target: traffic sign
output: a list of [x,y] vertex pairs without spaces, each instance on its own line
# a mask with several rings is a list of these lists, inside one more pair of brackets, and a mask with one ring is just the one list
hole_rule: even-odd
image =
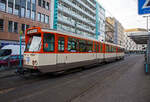
[[138,14],[141,15],[146,14],[150,14],[150,0],[138,0]]

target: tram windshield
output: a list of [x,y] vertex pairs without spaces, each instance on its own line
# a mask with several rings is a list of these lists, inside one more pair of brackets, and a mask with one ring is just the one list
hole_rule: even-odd
[[29,37],[28,43],[27,43],[25,51],[33,52],[37,52],[40,51],[41,47],[41,35],[40,34],[38,35],[34,35]]

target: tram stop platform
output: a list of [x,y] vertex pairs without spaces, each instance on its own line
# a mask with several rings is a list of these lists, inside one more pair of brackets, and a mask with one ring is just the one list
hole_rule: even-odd
[[129,37],[137,44],[147,44],[147,47],[145,53],[145,60],[144,65],[145,73],[148,74],[150,73],[150,32],[137,32],[135,33],[130,33],[132,34],[127,37]]

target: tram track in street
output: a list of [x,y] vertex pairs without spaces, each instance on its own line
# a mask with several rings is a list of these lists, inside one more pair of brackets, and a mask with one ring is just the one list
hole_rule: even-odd
[[[5,94],[10,93],[19,89],[26,88],[30,87],[32,89],[31,93],[30,91],[24,92],[23,97],[22,96],[19,100],[21,101],[28,97],[28,98],[31,97],[37,96],[41,94],[47,93],[49,90],[45,88],[49,87],[49,89],[58,89],[65,91],[63,89],[59,89],[69,85],[70,87],[73,83],[80,84],[79,82],[81,81],[81,83],[86,80],[88,83],[84,88],[80,88],[82,89],[74,95],[70,96],[67,100],[71,101],[79,97],[93,89],[95,87],[99,86],[100,83],[103,83],[103,81],[108,80],[115,74],[118,74],[115,80],[117,80],[121,74],[125,73],[128,69],[129,68],[118,68],[115,66],[120,66],[124,67],[126,66],[131,67],[137,61],[133,61],[134,57],[129,57],[131,58],[127,58],[124,60],[103,65],[94,67],[86,70],[78,70],[74,72],[74,71],[60,75],[56,76],[49,75],[49,74],[29,79],[28,80],[22,79],[18,77],[13,77],[18,81],[19,81],[18,78],[23,81],[18,83],[17,85],[15,82],[13,86],[13,84],[8,87],[4,88],[4,92],[3,94]],[[38,88],[37,86],[33,88],[29,86],[35,86],[36,84],[40,86],[42,86]],[[34,91],[36,91],[38,90],[40,92],[34,93]],[[12,89],[14,90],[5,91],[8,89]],[[90,83],[91,80],[93,80],[93,83]],[[46,85],[47,81],[49,84],[50,85]],[[43,89],[40,88],[43,87]],[[29,93],[31,94],[28,94]],[[13,97],[12,98],[13,100]]]

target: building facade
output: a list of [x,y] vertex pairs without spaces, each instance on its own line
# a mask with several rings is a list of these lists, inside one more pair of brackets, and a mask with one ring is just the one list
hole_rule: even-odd
[[13,44],[18,44],[19,38],[19,32],[23,30],[23,34],[25,34],[25,29],[32,27],[38,26],[38,27],[55,29],[57,30],[69,32],[81,35],[87,37],[96,38],[94,39],[104,40],[105,38],[105,9],[95,0],[0,0],[0,45],[4,45],[9,43]]
[[97,1],[96,6],[96,37],[98,38],[95,38],[101,41],[105,41],[105,10]]
[[113,43],[114,41],[114,35],[115,29],[114,25],[115,27],[113,20],[113,18],[111,17],[106,17],[106,19],[105,24],[106,22],[105,27],[105,35],[106,33],[105,41],[108,42]]
[[[104,14],[104,9],[99,5],[97,1],[93,0],[55,0],[54,3],[54,15],[53,24],[53,28],[57,30],[70,32],[73,33],[88,37],[90,37],[98,39],[98,37],[103,30],[102,36],[104,33]],[[103,15],[101,15],[102,13]],[[102,18],[102,22],[101,20]]]
[[117,23],[118,25],[117,24],[118,28],[118,44],[122,46],[124,46],[125,41],[124,40],[124,36],[125,38],[124,33],[124,28],[120,22]]
[[113,18],[114,20],[114,25],[115,29],[114,36],[114,43],[119,45],[124,46],[125,41],[124,40],[125,35],[124,34],[124,27],[122,25],[117,19]]
[[36,26],[44,28],[50,28],[50,4],[51,4],[50,0],[0,0],[0,44],[1,46],[9,44],[18,44],[19,36],[19,32],[22,31],[24,35],[25,32],[25,29]]
[[129,38],[131,37],[127,37],[132,33],[136,33],[143,32],[148,32],[146,31],[148,30],[139,28],[136,28],[132,29],[126,29],[125,32],[125,36],[124,41],[125,39],[125,44],[124,44],[126,52],[131,52],[142,51],[143,49],[143,45],[139,45],[135,43],[132,39]]

